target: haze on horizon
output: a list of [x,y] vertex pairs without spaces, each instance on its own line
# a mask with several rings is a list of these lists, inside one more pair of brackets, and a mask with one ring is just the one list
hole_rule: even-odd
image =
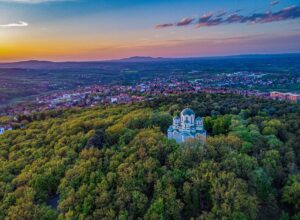
[[108,1],[102,0],[0,0],[0,62],[34,59],[40,60],[67,61],[116,59],[133,56],[172,57],[217,56],[240,54],[295,53],[300,52],[300,7],[299,0],[282,0],[278,1],[262,0],[222,0],[130,0],[126,1],[112,0]]

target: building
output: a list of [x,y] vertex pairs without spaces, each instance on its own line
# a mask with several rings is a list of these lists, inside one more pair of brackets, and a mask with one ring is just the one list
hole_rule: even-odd
[[173,125],[170,126],[168,130],[168,139],[175,139],[177,143],[181,143],[184,142],[189,139],[196,139],[194,138],[206,139],[206,131],[204,128],[203,123],[203,119],[200,117],[195,118],[195,114],[193,110],[189,108],[186,108],[181,112],[180,117],[177,116],[173,118]]
[[5,126],[0,126],[0,135],[4,134],[6,130],[7,131],[11,131],[12,129],[13,128],[9,125],[3,125]]
[[300,100],[300,96],[299,94],[287,93],[275,92],[271,92],[270,95],[271,98],[277,100],[285,100],[293,102],[299,102]]

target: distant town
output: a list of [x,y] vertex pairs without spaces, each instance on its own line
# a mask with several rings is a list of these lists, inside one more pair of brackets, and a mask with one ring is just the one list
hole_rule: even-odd
[[[245,96],[253,96],[266,99],[270,99],[293,102],[300,102],[300,94],[293,93],[271,92],[263,92],[256,90],[235,89],[226,87],[225,85],[211,86],[207,87],[203,81],[204,80],[195,80],[185,81],[179,80],[173,77],[168,78],[156,78],[151,81],[147,81],[139,82],[135,85],[128,86],[122,85],[116,85],[112,86],[104,85],[95,85],[73,90],[52,93],[48,95],[38,96],[34,101],[18,104],[14,106],[6,108],[1,114],[3,116],[7,116],[28,115],[34,113],[48,110],[65,109],[72,107],[91,107],[103,104],[127,104],[144,101],[151,99],[158,96],[166,96],[174,94],[193,93],[203,92],[209,94],[237,94]],[[0,134],[3,134],[7,130],[12,130],[12,125],[0,125]]]
[[106,85],[95,85],[77,89],[52,93],[48,95],[40,96],[36,97],[35,101],[18,104],[18,105],[6,108],[5,111],[0,114],[13,116],[22,114],[25,115],[37,112],[62,108],[68,108],[73,106],[86,107],[92,107],[101,104],[126,104],[143,101],[159,95],[165,95],[202,92],[207,93],[222,93],[224,94],[229,93],[247,96],[253,96],[270,99],[285,101],[296,102],[300,102],[300,94],[294,93],[286,93],[274,91],[270,92],[262,92],[258,90],[238,89],[231,88],[224,85],[209,86],[205,86],[205,83],[201,80],[197,80],[183,81],[172,77],[170,78],[156,78],[151,81],[140,82],[135,85],[128,86],[124,85],[116,85],[112,86]]

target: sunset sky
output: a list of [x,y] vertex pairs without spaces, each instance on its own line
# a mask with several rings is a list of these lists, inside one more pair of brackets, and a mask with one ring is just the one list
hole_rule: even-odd
[[138,56],[184,57],[266,53],[291,53],[300,52],[300,0],[283,0],[279,1],[259,0],[122,0],[0,0],[0,62],[34,59],[59,61],[66,60],[100,60]]

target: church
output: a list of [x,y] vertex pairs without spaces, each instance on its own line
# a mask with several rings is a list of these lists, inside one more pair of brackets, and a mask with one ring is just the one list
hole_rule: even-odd
[[181,112],[180,117],[177,116],[173,118],[173,125],[170,126],[168,130],[168,139],[175,139],[177,143],[182,143],[189,139],[196,139],[194,138],[206,139],[206,131],[204,128],[203,123],[203,119],[200,117],[195,118],[195,114],[193,110],[189,108],[186,108]]

